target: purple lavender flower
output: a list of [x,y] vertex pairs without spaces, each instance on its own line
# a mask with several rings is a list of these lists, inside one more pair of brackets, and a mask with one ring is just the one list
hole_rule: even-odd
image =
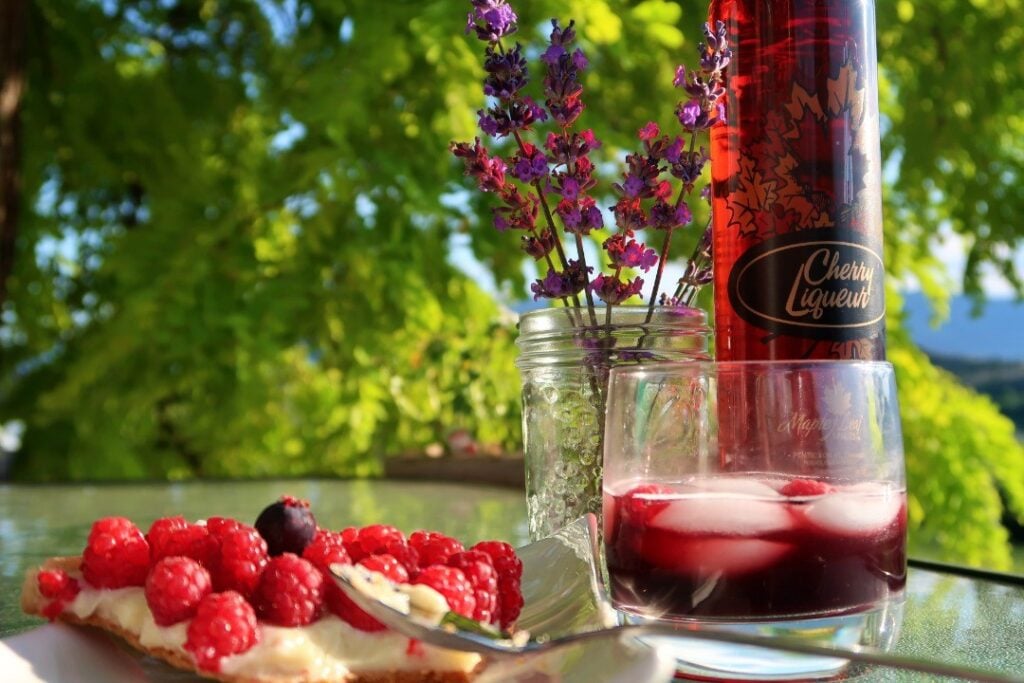
[[570,176],[566,176],[562,178],[560,193],[565,200],[574,201],[579,197],[580,187],[576,179]]
[[733,55],[731,50],[727,45],[727,32],[725,23],[717,20],[714,32],[709,24],[705,24],[704,29],[705,42],[699,45],[699,49],[701,56],[701,69],[708,74],[720,74],[730,62]]
[[650,210],[650,225],[657,229],[669,229],[677,226],[674,207],[670,203],[660,200],[654,203]]
[[649,122],[638,131],[638,138],[642,141],[649,141],[657,138],[660,134],[660,129],[657,123],[653,122]]
[[635,295],[639,295],[643,285],[643,280],[640,276],[625,282],[613,276],[599,274],[594,280],[591,286],[592,291],[603,301],[609,305],[619,304]]
[[658,253],[653,249],[648,248],[642,243],[638,242],[622,233],[618,233],[604,241],[603,246],[609,255],[610,263],[614,268],[639,268],[646,271],[658,263]]
[[[478,126],[483,132],[492,137],[500,137],[508,133],[504,132],[508,127],[505,114],[499,110],[492,109],[487,111],[483,110],[478,110]],[[500,118],[503,123],[498,123]]]
[[506,0],[471,0],[473,10],[467,15],[466,34],[474,30],[480,40],[495,43],[503,37],[516,31],[518,17]]
[[642,178],[632,175],[628,175],[623,185],[623,193],[628,197],[638,197],[641,193],[646,188],[646,184]]
[[523,148],[520,153],[513,158],[513,167],[512,174],[522,182],[527,184],[544,177],[548,174],[548,161],[545,155],[537,147],[530,143],[524,143]]
[[596,149],[601,147],[601,143],[595,136],[592,129],[587,129],[578,134],[583,141],[591,150]]
[[681,201],[674,211],[674,219],[677,226],[681,226],[689,224],[693,218],[689,205],[685,201]]
[[617,225],[628,233],[635,230],[643,229],[648,223],[648,219],[639,198],[623,197],[612,207],[616,220]]
[[466,171],[466,175],[477,178],[479,189],[485,192],[501,192],[505,186],[505,177],[506,165],[500,157],[490,157],[477,137],[474,144],[464,143],[453,143],[450,148],[455,157],[464,159]]
[[677,66],[673,82],[674,87],[684,87],[688,83],[686,66],[684,65]]
[[706,23],[704,28],[705,42],[700,44],[699,49],[701,68],[700,74],[688,72],[684,66],[677,67],[673,84],[683,89],[690,95],[690,100],[677,108],[676,114],[682,126],[691,133],[708,128],[716,122],[725,120],[725,107],[720,101],[725,92],[722,72],[731,61],[732,52],[727,45],[726,27],[723,22],[718,22],[714,31]]
[[504,52],[499,51],[489,46],[485,52],[485,58],[484,69],[487,75],[484,81],[484,94],[503,100],[508,100],[514,97],[526,84],[528,80],[528,73],[527,64],[520,45],[516,44],[512,49]]
[[528,231],[534,231],[539,208],[537,199],[532,195],[523,196],[513,184],[507,184],[501,193],[501,198],[505,206],[492,208],[495,228],[501,233],[509,229],[520,229]]
[[603,216],[600,209],[596,206],[596,202],[588,197],[589,203],[585,201],[582,209],[581,209],[585,223],[594,229],[601,229],[604,225]]
[[700,101],[695,98],[682,105],[677,110],[677,117],[682,126],[689,130],[695,130],[700,128],[699,123],[704,113],[701,107]]
[[[535,260],[545,260],[551,270],[530,285],[535,298],[574,298],[578,307],[580,291],[594,294],[611,306],[640,294],[643,278],[622,279],[621,269],[649,270],[659,264],[659,254],[635,238],[636,232],[650,227],[671,230],[693,221],[689,206],[674,196],[671,180],[661,178],[665,170],[682,182],[682,191],[691,192],[707,161],[706,150],[692,151],[698,133],[725,119],[723,71],[732,60],[724,25],[705,26],[705,42],[700,45],[700,71],[678,68],[673,83],[687,93],[675,114],[688,135],[677,137],[665,135],[654,121],[637,131],[643,149],[628,156],[621,182],[612,186],[620,197],[612,208],[619,231],[604,243],[614,275],[600,274],[589,284],[591,270],[582,258],[565,263],[551,214],[559,216],[566,234],[584,236],[604,226],[603,213],[588,192],[597,185],[589,153],[601,145],[590,130],[575,132],[570,129],[584,110],[580,75],[589,65],[585,54],[573,45],[576,38],[574,21],[563,27],[554,19],[548,45],[539,58],[545,65],[544,108],[523,94],[529,76],[523,48],[517,44],[507,49],[500,39],[516,31],[518,18],[506,0],[471,0],[472,10],[467,19],[467,29],[486,42],[484,91],[492,106],[478,112],[480,130],[496,139],[515,135],[518,151],[508,162],[488,154],[477,139],[475,144],[453,144],[452,152],[464,160],[467,174],[473,176],[483,191],[497,193],[502,203],[493,210],[497,230],[525,230],[520,247]],[[550,115],[558,125],[539,148],[520,135]],[[509,174],[538,191],[523,190],[505,177]],[[558,271],[551,254],[558,247],[562,271]],[[542,203],[549,223],[537,225]],[[558,198],[557,206],[546,203]]]
[[551,44],[541,56],[541,60],[550,66],[558,65],[557,64],[562,55],[566,54],[565,48],[557,44]]
[[663,190],[657,178],[662,170],[656,157],[634,153],[626,157],[627,170],[624,176],[624,183],[612,185],[614,189],[629,198],[648,198]]
[[536,260],[540,260],[546,257],[553,249],[557,238],[550,228],[546,228],[533,236],[524,236],[521,241],[521,245],[524,251]]
[[682,138],[677,137],[672,142],[665,150],[664,158],[671,164],[679,163],[680,159],[685,143]]
[[582,156],[576,159],[575,166],[575,172],[574,176],[580,185],[581,192],[586,192],[596,186],[596,181],[593,177],[594,165],[587,156]]
[[574,28],[575,24],[575,20],[570,20],[569,24],[563,29],[557,20],[552,18],[551,23],[553,28],[549,38],[550,43],[557,46],[564,47],[571,44],[575,39],[576,33]]
[[594,229],[599,229],[603,227],[603,217],[593,198],[583,196],[575,200],[563,199],[557,206],[555,211],[562,220],[566,232],[574,234],[587,235]]
[[579,82],[579,72],[586,68],[587,61],[581,50],[577,50],[570,54],[566,48],[575,38],[574,22],[571,21],[567,27],[561,28],[557,20],[553,19],[550,37],[550,46],[544,54],[548,69],[544,81],[545,102],[553,118],[564,128],[570,127],[582,113],[585,107],[581,99],[583,87]]
[[495,106],[485,110],[478,110],[478,124],[482,131],[496,138],[504,137],[517,130],[522,131],[528,130],[535,122],[547,120],[547,113],[529,97],[520,99],[516,98],[508,101],[507,106]]
[[567,200],[563,200],[556,208],[556,212],[562,220],[565,231],[569,233],[577,233],[584,234],[583,215],[579,206]]
[[567,268],[563,272],[549,271],[544,279],[539,279],[531,284],[531,290],[534,294],[534,300],[541,298],[563,298],[577,294],[587,287],[589,274],[593,269],[583,267],[581,262],[574,260],[569,260]]
[[701,175],[704,167],[709,159],[708,153],[705,148],[701,148],[692,152],[685,152],[681,154],[679,160],[670,166],[670,173],[675,177],[683,181],[683,183],[689,186],[693,186]]
[[[550,152],[552,163],[563,164],[567,166],[583,164],[587,170],[586,176],[592,167],[591,162],[586,157],[589,152],[600,147],[601,143],[590,128],[581,132],[575,132],[569,135],[562,135],[551,132],[547,136],[544,147]],[[577,167],[577,176],[581,175],[581,170]]]

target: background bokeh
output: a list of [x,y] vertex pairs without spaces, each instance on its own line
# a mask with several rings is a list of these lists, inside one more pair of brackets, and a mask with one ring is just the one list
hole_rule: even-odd
[[[33,481],[380,474],[386,456],[418,452],[464,429],[487,451],[510,453],[519,447],[519,391],[511,307],[526,298],[528,270],[514,237],[491,229],[487,199],[472,190],[446,149],[449,141],[472,139],[482,98],[481,43],[464,35],[466,0],[323,1],[173,0],[8,0],[2,7],[0,42],[5,89],[0,200],[0,243],[14,246],[0,262],[0,422],[6,434],[8,476]],[[955,292],[964,291],[981,311],[991,282],[1021,296],[1024,199],[1024,5],[1010,0],[883,0],[878,3],[889,304],[889,356],[898,368],[911,494],[912,541],[918,553],[1005,569],[1013,563],[1008,529],[1024,521],[1024,447],[995,403],[939,368],[913,343],[904,323],[903,295],[922,290],[941,321]],[[524,42],[539,43],[550,17],[576,18],[591,66],[585,77],[587,110],[581,122],[606,142],[598,154],[606,178],[646,121],[672,122],[674,66],[692,58],[707,7],[697,1],[527,0],[517,3]],[[690,252],[696,233],[675,242],[678,257]],[[952,252],[963,272],[947,267]]]

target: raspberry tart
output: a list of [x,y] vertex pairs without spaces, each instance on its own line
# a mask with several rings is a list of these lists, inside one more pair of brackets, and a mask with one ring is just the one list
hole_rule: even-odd
[[242,683],[365,683],[458,682],[471,680],[485,665],[479,655],[435,648],[390,631],[351,602],[330,576],[331,568],[355,574],[404,600],[407,607],[439,620],[450,611],[494,627],[511,630],[522,606],[520,587],[522,564],[508,543],[487,540],[467,549],[458,540],[431,531],[416,531],[407,537],[393,526],[378,525],[334,531],[318,528],[307,503],[286,496],[263,511],[253,527],[233,519],[215,517],[193,524],[178,516],[156,520],[146,534],[126,518],[110,517],[94,522],[82,556],[53,558],[28,573],[22,591],[22,608],[28,613],[73,624],[95,626],[119,636],[134,647],[169,664],[215,680]]

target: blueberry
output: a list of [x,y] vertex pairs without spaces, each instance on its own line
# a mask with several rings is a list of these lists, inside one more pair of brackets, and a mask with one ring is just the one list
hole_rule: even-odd
[[265,508],[258,517],[254,526],[267,543],[269,555],[275,556],[288,552],[301,556],[304,549],[312,540],[316,532],[317,524],[307,502],[285,495],[278,501]]

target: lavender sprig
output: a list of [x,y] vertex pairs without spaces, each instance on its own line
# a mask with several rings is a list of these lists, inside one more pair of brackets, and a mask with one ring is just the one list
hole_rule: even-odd
[[[679,66],[674,83],[688,95],[676,108],[676,117],[683,130],[681,136],[663,136],[657,124],[648,122],[637,134],[643,149],[627,156],[622,181],[611,186],[619,197],[612,209],[618,231],[602,243],[611,272],[599,272],[591,279],[594,270],[586,261],[583,238],[604,226],[604,216],[591,193],[597,185],[589,153],[601,146],[591,130],[572,131],[585,110],[580,77],[589,64],[584,52],[575,46],[575,22],[563,26],[553,19],[548,45],[540,58],[546,69],[543,81],[543,107],[525,93],[530,74],[521,44],[506,48],[502,39],[517,32],[517,15],[506,0],[471,0],[466,29],[485,42],[483,91],[490,105],[478,112],[480,130],[496,139],[513,138],[517,149],[506,161],[488,153],[481,143],[452,143],[452,152],[465,161],[467,174],[476,178],[480,190],[496,194],[502,204],[493,209],[495,227],[501,231],[514,229],[526,232],[520,242],[524,252],[547,265],[547,274],[530,285],[535,298],[559,299],[578,308],[582,293],[594,323],[594,295],[606,303],[609,317],[611,307],[639,294],[645,280],[639,275],[629,278],[622,273],[657,268],[648,316],[652,316],[674,229],[690,224],[693,214],[684,198],[692,192],[708,159],[707,151],[695,143],[699,134],[724,118],[722,72],[732,58],[723,24],[704,27],[705,41],[699,47],[700,69],[690,72]],[[542,146],[523,139],[537,124],[551,120],[557,130],[548,133]],[[637,232],[648,228],[665,232],[660,252],[637,240]],[[707,276],[705,270],[691,262],[683,279],[694,285]],[[575,240],[576,259],[568,259],[561,235]],[[661,295],[660,301],[679,301],[681,292],[670,298]]]
[[502,37],[513,34],[517,29],[518,17],[506,0],[471,0],[472,9],[467,18],[466,33],[475,31],[479,39],[490,42],[498,42]]

